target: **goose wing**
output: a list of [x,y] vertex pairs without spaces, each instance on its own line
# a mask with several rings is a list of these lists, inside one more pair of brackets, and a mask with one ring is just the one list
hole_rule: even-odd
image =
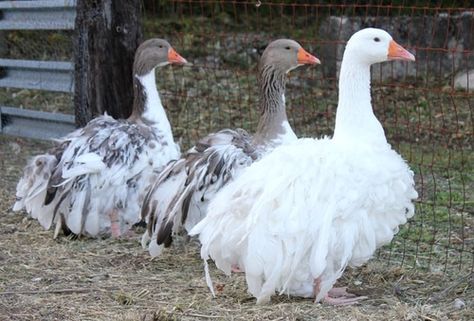
[[[54,153],[50,153],[49,170],[37,193],[40,198],[35,198],[36,206],[24,204],[30,214],[39,220],[46,229],[54,222],[60,223],[64,231],[69,230],[76,234],[86,234],[94,236],[110,227],[110,220],[106,219],[99,213],[107,213],[116,208],[123,209],[123,219],[131,224],[139,220],[139,210],[138,205],[127,208],[127,204],[140,203],[140,193],[149,182],[145,178],[150,176],[143,171],[153,172],[157,167],[165,165],[171,158],[167,158],[160,143],[160,138],[148,125],[121,120],[116,120],[106,115],[96,118],[81,128],[61,139]],[[25,168],[24,178],[29,177]],[[178,155],[177,147],[174,156]],[[35,172],[34,168],[27,172]]]
[[154,256],[159,255],[162,245],[170,246],[173,232],[178,232],[183,226],[188,231],[203,218],[206,212],[207,205],[219,189],[228,183],[230,179],[236,176],[241,169],[250,165],[257,157],[259,153],[252,144],[251,136],[244,130],[240,129],[235,130],[225,129],[215,133],[211,134],[202,139],[180,159],[172,162],[164,169],[147,194],[142,209],[142,218],[148,220],[148,230],[143,239],[143,246],[151,239],[149,247],[150,253]]

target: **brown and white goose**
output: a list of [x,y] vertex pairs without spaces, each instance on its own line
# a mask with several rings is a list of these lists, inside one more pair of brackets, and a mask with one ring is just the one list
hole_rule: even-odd
[[148,243],[150,255],[155,256],[160,254],[163,246],[170,246],[173,234],[183,227],[188,231],[204,217],[209,202],[218,190],[239,174],[239,172],[274,147],[298,139],[288,123],[285,105],[285,88],[288,72],[302,65],[320,63],[318,59],[307,52],[295,41],[287,39],[280,39],[269,44],[263,53],[259,65],[259,86],[261,115],[257,131],[253,137],[243,129],[225,129],[204,137],[180,159],[171,163],[165,168],[146,195],[142,208],[142,218],[148,222],[148,231],[143,235],[142,244],[145,248]]
[[180,156],[179,146],[174,142],[171,128],[157,90],[155,80],[155,68],[171,64],[183,64],[187,62],[175,51],[168,42],[162,39],[151,39],[142,43],[136,51],[133,69],[134,99],[132,116],[125,120],[117,120],[105,114],[92,120],[83,128],[77,130],[58,141],[56,146],[47,153],[34,157],[25,168],[23,175],[17,186],[17,200],[13,207],[15,211],[25,208],[28,213],[39,221],[44,228],[49,229],[54,222],[56,225],[55,238],[61,229],[66,233],[91,236],[111,234],[116,237],[126,232],[129,227],[140,220],[140,205],[153,176],[170,161],[176,159]]

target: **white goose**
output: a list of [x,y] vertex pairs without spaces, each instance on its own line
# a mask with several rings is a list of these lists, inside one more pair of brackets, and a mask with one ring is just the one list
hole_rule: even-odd
[[[275,292],[306,297],[315,297],[316,303],[323,299],[330,304],[352,304],[361,298],[350,297],[345,291],[330,291],[347,266],[359,266],[368,260],[377,248],[391,241],[400,224],[404,224],[414,213],[413,200],[418,197],[414,187],[413,173],[402,158],[387,143],[383,128],[372,111],[370,89],[370,66],[375,63],[397,59],[414,61],[414,56],[393,41],[391,36],[384,30],[369,28],[355,33],[347,43],[340,72],[338,105],[335,130],[333,139],[299,139],[293,143],[281,146],[250,166],[234,181],[222,189],[210,203],[207,216],[191,231],[191,235],[200,234],[202,259],[211,257],[219,269],[228,274],[235,263],[245,272],[249,292],[257,298],[257,303],[268,302]],[[212,290],[206,261],[205,267],[208,284]]]
[[187,62],[170,45],[167,41],[160,39],[150,39],[141,44],[136,52],[133,69],[134,99],[132,115],[126,120],[116,120],[106,114],[92,120],[83,128],[79,129],[59,140],[57,146],[47,153],[34,157],[24,169],[24,173],[17,186],[17,200],[13,208],[16,212],[23,208],[45,228],[49,229],[56,222],[55,238],[61,229],[67,234],[71,232],[77,235],[97,236],[111,233],[115,238],[127,231],[129,227],[140,220],[140,204],[155,172],[160,170],[170,161],[180,156],[179,146],[174,142],[171,128],[157,90],[155,80],[155,68],[174,63],[182,64]]
[[201,220],[206,212],[208,203],[219,189],[239,174],[241,169],[245,168],[273,147],[297,139],[287,120],[285,105],[285,88],[288,72],[304,64],[317,64],[319,60],[304,50],[297,42],[287,39],[280,39],[270,43],[263,53],[259,65],[259,87],[261,116],[257,131],[253,137],[242,129],[233,130],[225,129],[203,138],[180,159],[166,167],[146,196],[142,209],[142,216],[148,223],[148,231],[143,235],[142,243],[144,247],[149,243],[149,251],[152,256],[160,255],[163,246],[170,246],[173,232],[179,231],[183,227],[188,231]]

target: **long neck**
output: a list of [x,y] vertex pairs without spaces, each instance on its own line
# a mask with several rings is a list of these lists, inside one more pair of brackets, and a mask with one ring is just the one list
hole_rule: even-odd
[[253,139],[255,144],[260,144],[264,145],[271,144],[279,144],[289,139],[296,139],[296,136],[289,125],[286,112],[285,101],[286,74],[277,70],[271,66],[263,66],[259,75],[260,103],[261,115],[257,129]]
[[341,67],[339,81],[339,98],[336,116],[336,122],[334,136],[334,141],[346,141],[368,143],[386,143],[386,139],[381,125],[374,115],[371,103],[370,80],[370,65],[366,63],[362,63],[353,58],[346,50]]
[[155,128],[156,130],[161,132],[166,140],[171,142],[173,141],[173,137],[170,124],[160,98],[156,85],[155,72],[154,69],[142,76],[134,75],[134,99],[133,112],[129,119],[132,121],[141,121]]

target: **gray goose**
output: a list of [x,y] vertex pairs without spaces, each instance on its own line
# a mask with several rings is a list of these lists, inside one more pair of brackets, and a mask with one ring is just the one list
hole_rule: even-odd
[[24,169],[23,176],[18,183],[16,193],[17,200],[13,207],[15,211],[26,209],[27,213],[39,221],[44,228],[49,229],[54,222],[56,226],[54,237],[62,230],[67,234],[86,235],[92,237],[103,235],[119,236],[126,232],[130,226],[140,221],[140,205],[153,176],[170,161],[180,157],[180,148],[174,141],[171,128],[157,90],[155,80],[155,68],[171,64],[183,64],[187,62],[175,51],[168,42],[162,39],[149,39],[141,44],[136,51],[133,68],[133,86],[134,93],[133,112],[128,119],[117,120],[105,114],[92,120],[85,126],[58,140],[56,146],[45,154],[35,156]]
[[148,224],[147,230],[141,239],[143,247],[148,246],[151,256],[159,256],[163,246],[170,246],[173,234],[184,228],[188,231],[204,217],[209,202],[219,190],[240,173],[242,169],[248,166],[274,147],[298,139],[288,123],[285,105],[285,89],[288,72],[302,65],[320,63],[318,59],[307,52],[297,42],[287,39],[272,41],[265,49],[258,65],[259,75],[258,79],[259,85],[261,115],[256,133],[252,136],[243,129],[225,129],[202,138],[178,160],[172,162],[162,171],[145,197],[142,207],[142,217]]

